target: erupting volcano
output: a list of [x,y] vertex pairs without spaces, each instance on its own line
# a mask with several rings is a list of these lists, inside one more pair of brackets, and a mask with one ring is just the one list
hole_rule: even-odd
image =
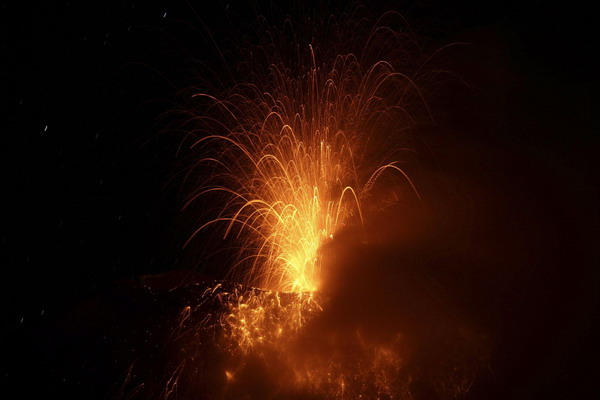
[[[202,292],[200,303],[224,304],[223,308],[205,317],[190,317],[198,306],[185,306],[180,324],[200,338],[214,336],[221,353],[221,389],[211,391],[213,396],[248,396],[256,385],[263,386],[261,396],[346,399],[365,398],[412,398],[419,390],[421,371],[411,371],[408,345],[402,330],[387,332],[384,339],[368,331],[380,331],[380,326],[362,327],[362,320],[346,332],[344,325],[329,327],[331,315],[326,312],[339,306],[325,278],[335,276],[327,268],[343,271],[344,265],[331,266],[334,255],[325,263],[323,258],[340,232],[357,244],[370,244],[370,219],[393,207],[408,207],[417,214],[421,195],[407,170],[414,168],[419,140],[415,121],[430,117],[421,86],[432,77],[426,66],[431,56],[424,56],[411,35],[400,31],[407,28],[399,14],[387,13],[374,22],[346,15],[321,20],[308,18],[300,28],[288,20],[280,24],[269,25],[264,18],[257,22],[260,40],[239,49],[239,78],[230,88],[193,94],[194,107],[184,111],[187,118],[180,130],[186,133],[183,145],[193,161],[187,172],[187,183],[192,189],[183,209],[190,214],[199,202],[201,221],[185,246],[208,246],[197,237],[208,230],[226,240],[238,252],[235,261],[224,267],[224,279],[241,284],[218,283]],[[468,390],[472,367],[464,368],[450,360],[442,374],[431,379],[431,392],[448,399]],[[363,265],[364,271],[377,270],[379,266]],[[168,386],[173,386],[178,378],[170,377]],[[394,224],[410,224],[399,217]],[[355,290],[358,297],[372,295]],[[261,378],[250,378],[246,375],[260,374]],[[256,384],[262,378],[269,383]]]
[[3,392],[29,398],[143,400],[538,400],[599,398],[597,381],[598,295],[600,291],[598,134],[595,10],[582,4],[536,1],[500,2],[423,0],[398,1],[126,0],[117,2],[50,2],[22,7],[7,1],[2,5],[3,109],[1,144],[0,275]]

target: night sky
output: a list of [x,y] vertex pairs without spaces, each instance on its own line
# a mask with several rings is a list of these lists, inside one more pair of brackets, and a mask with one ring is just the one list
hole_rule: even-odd
[[[186,102],[187,88],[202,85],[199,63],[218,63],[211,40],[222,41],[232,21],[253,22],[258,10],[268,10],[264,4],[243,5],[224,1],[171,1],[74,2],[0,3],[0,93],[2,112],[0,136],[0,311],[2,345],[0,377],[10,386],[41,382],[53,388],[52,357],[46,354],[39,338],[75,307],[109,290],[118,282],[138,281],[140,276],[196,267],[190,252],[181,249],[191,230],[188,216],[182,214],[181,182],[174,178],[185,163],[176,152],[181,139],[174,130],[168,112]],[[598,372],[592,338],[598,333],[598,182],[597,151],[598,118],[597,23],[593,7],[561,2],[522,1],[515,5],[464,0],[452,4],[434,0],[371,5],[373,15],[392,8],[405,14],[417,34],[431,46],[467,41],[471,47],[456,52],[447,62],[472,86],[441,95],[434,103],[438,123],[435,133],[445,129],[462,142],[506,149],[506,153],[548,171],[544,185],[560,193],[547,204],[547,190],[525,185],[547,218],[547,229],[574,242],[557,241],[552,245],[564,246],[565,257],[548,269],[532,268],[545,285],[541,290],[534,275],[516,283],[516,296],[526,303],[530,293],[539,302],[563,305],[531,325],[536,335],[555,330],[561,335],[543,342],[559,348],[551,362],[542,362],[545,370],[536,375],[515,367],[514,373],[501,373],[500,386],[517,385],[511,398],[593,398]],[[327,2],[328,6],[303,6],[307,9],[337,11],[344,9],[343,2]],[[522,308],[516,300],[505,302],[510,310]],[[524,314],[506,312],[519,321],[529,318]],[[503,175],[507,180],[521,172],[511,171]],[[455,165],[441,156],[440,164]],[[516,357],[503,362],[522,362]],[[434,150],[444,153],[443,144]],[[103,397],[96,391],[90,398]],[[455,95],[469,99],[452,100]]]

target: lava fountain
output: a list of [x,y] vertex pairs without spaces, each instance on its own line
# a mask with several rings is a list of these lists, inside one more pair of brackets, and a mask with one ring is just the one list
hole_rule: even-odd
[[[259,370],[268,383],[258,397],[283,398],[293,395],[303,398],[411,398],[411,374],[404,370],[407,354],[401,332],[396,332],[384,341],[374,339],[359,329],[350,332],[320,331],[315,327],[330,305],[328,293],[322,291],[325,268],[322,251],[341,231],[352,231],[360,243],[369,243],[368,218],[391,204],[418,203],[420,194],[408,171],[415,156],[416,120],[429,115],[420,84],[429,78],[423,67],[428,61],[410,35],[393,27],[404,22],[396,13],[387,13],[373,24],[351,18],[315,20],[295,31],[289,20],[279,28],[259,19],[265,39],[240,49],[239,71],[243,77],[226,89],[193,93],[194,108],[187,111],[185,144],[195,159],[188,172],[188,178],[201,171],[183,208],[192,210],[197,203],[203,204],[203,218],[185,244],[196,247],[201,232],[213,231],[237,247],[237,258],[227,270],[226,279],[242,286],[218,283],[203,292],[201,302],[216,301],[225,306],[222,312],[194,322],[194,331],[218,330],[216,342],[225,355],[220,365],[223,388],[218,397],[245,397],[249,370]],[[463,379],[444,391],[449,398],[466,390],[468,382]],[[188,307],[182,312],[180,328],[189,328],[193,310]]]
[[396,189],[404,192],[402,185],[418,197],[417,190],[401,166],[412,149],[398,145],[411,139],[403,132],[411,128],[411,117],[406,107],[407,100],[420,92],[413,77],[398,69],[393,59],[365,63],[364,59],[381,40],[388,47],[397,33],[375,25],[361,54],[345,53],[332,56],[312,43],[300,49],[292,61],[281,57],[285,50],[264,45],[257,48],[262,54],[248,61],[255,65],[251,80],[239,83],[219,97],[205,93],[196,93],[195,97],[202,98],[209,111],[193,117],[195,139],[189,148],[203,155],[194,168],[211,166],[216,172],[189,197],[186,208],[200,197],[218,193],[223,194],[218,215],[201,225],[189,239],[187,245],[199,231],[221,223],[225,227],[223,237],[235,235],[240,247],[239,258],[231,272],[241,273],[243,282],[249,285],[284,292],[318,291],[320,280],[319,248],[347,223],[362,224],[364,205],[381,175],[394,174],[398,180]]

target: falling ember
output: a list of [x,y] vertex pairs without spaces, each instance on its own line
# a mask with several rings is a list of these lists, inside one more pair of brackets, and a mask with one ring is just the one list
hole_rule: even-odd
[[[406,169],[415,153],[412,147],[416,113],[428,113],[417,82],[426,75],[409,62],[408,37],[384,25],[387,19],[395,19],[396,14],[387,14],[369,29],[357,24],[319,27],[337,33],[303,42],[300,33],[289,43],[273,39],[247,49],[242,63],[247,77],[219,93],[195,93],[193,97],[199,104],[186,125],[188,146],[196,158],[187,176],[198,170],[209,177],[197,184],[185,204],[186,210],[201,201],[212,208],[187,241],[186,246],[196,245],[200,232],[218,232],[238,248],[238,257],[228,270],[228,279],[244,284],[225,290],[220,282],[203,292],[201,302],[212,301],[224,305],[221,312],[198,321],[195,331],[216,332],[218,347],[227,355],[221,374],[226,393],[234,394],[252,362],[258,358],[277,393],[292,393],[329,398],[410,398],[411,376],[403,370],[406,344],[399,332],[390,341],[374,341],[358,329],[343,336],[330,333],[319,338],[322,351],[302,347],[314,328],[310,327],[329,307],[328,293],[322,292],[325,268],[321,250],[344,229],[351,229],[362,243],[370,241],[365,225],[369,216],[393,203],[406,203],[421,198]],[[190,307],[183,310],[181,327],[190,321]],[[463,383],[452,389],[457,393],[465,390]]]

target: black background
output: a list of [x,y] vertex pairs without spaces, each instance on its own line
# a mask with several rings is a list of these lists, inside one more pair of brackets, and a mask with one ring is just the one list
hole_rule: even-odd
[[[31,348],[37,331],[74,306],[108,289],[115,281],[187,267],[181,247],[189,232],[182,229],[181,198],[176,185],[166,184],[181,165],[175,154],[180,138],[170,132],[161,115],[174,107],[182,90],[196,83],[194,61],[216,57],[206,33],[219,37],[227,12],[247,16],[249,24],[256,15],[252,7],[219,1],[190,5],[183,1],[141,2],[79,2],[4,3],[0,4],[2,112],[0,142],[0,317],[2,324],[2,378],[10,382],[18,374],[34,370],[37,355]],[[586,240],[588,250],[597,242],[598,199],[596,155],[598,73],[594,59],[597,54],[597,16],[592,6],[567,2],[522,1],[514,4],[468,1],[446,3],[433,0],[372,5],[373,14],[393,7],[406,15],[415,31],[431,42],[442,44],[463,40],[474,44],[476,49],[456,64],[462,75],[478,84],[483,102],[440,111],[441,120],[452,127],[505,143],[534,158],[553,163],[565,178],[571,180],[569,201],[581,206],[585,221],[573,235]],[[574,302],[583,313],[571,329],[576,331],[551,374],[545,375],[524,398],[590,398],[597,375],[591,343],[597,328],[598,273],[594,255],[585,255],[562,268],[567,296],[578,294]],[[336,3],[318,7],[335,12],[344,6]],[[472,54],[486,54],[483,64]]]

